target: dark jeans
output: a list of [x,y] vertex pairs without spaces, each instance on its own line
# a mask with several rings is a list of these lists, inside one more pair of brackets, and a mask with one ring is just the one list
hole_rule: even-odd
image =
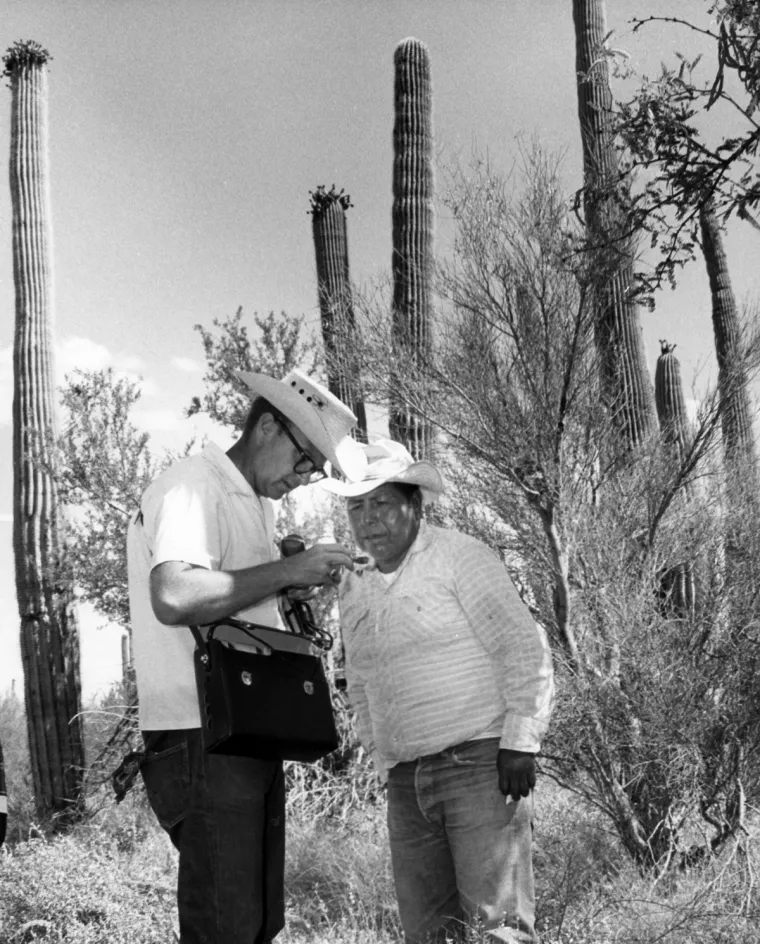
[[497,768],[498,738],[472,741],[390,768],[388,783],[388,820],[392,863],[401,921],[407,944],[462,940],[465,925],[472,922],[488,932],[486,940],[532,944],[534,937],[534,893],[532,863],[532,796],[515,802],[499,792]]
[[284,926],[284,895],[285,795],[282,762],[203,753],[200,729],[143,732],[146,756],[140,767],[151,807],[179,853],[178,902],[181,944],[262,944],[273,939]]

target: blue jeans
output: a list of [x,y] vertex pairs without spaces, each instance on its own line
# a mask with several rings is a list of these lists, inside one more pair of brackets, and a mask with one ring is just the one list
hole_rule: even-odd
[[407,944],[459,940],[467,923],[490,930],[493,941],[534,942],[534,894],[532,864],[532,796],[514,803],[499,791],[496,763],[499,739],[485,739],[465,743],[411,762],[397,764],[388,771],[388,823],[393,871],[401,921]]
[[200,729],[143,732],[146,756],[140,767],[151,807],[179,853],[178,904],[181,944],[262,944],[272,940],[284,926],[284,892],[285,794],[282,762],[203,753]]

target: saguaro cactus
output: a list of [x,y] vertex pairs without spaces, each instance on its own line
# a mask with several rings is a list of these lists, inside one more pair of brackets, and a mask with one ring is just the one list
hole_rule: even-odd
[[[393,236],[392,270],[393,274],[393,323],[394,339],[399,351],[410,359],[412,368],[420,366],[429,356],[431,348],[431,325],[434,209],[434,179],[432,157],[432,89],[428,50],[420,40],[409,38],[398,44],[394,55],[395,77],[394,95],[395,117],[393,136],[394,153],[392,230]],[[404,443],[416,459],[430,454],[432,439],[430,426],[415,408],[394,393],[406,385],[393,379],[389,423],[391,437]]]
[[328,388],[353,410],[358,420],[354,435],[361,441],[367,442],[366,410],[361,395],[361,384],[356,361],[352,354],[352,340],[355,334],[355,319],[349,273],[346,211],[351,205],[350,198],[342,189],[339,193],[334,186],[329,191],[319,185],[314,192],[310,192],[312,227],[315,249],[322,334],[328,363]]
[[82,735],[78,629],[71,585],[64,568],[64,524],[58,504],[50,444],[56,430],[52,360],[51,230],[48,170],[47,71],[48,52],[35,42],[18,42],[2,57],[12,92],[10,175],[15,311],[13,429],[14,471],[14,545],[16,590],[21,623],[20,631],[28,730],[36,805],[41,817],[57,814],[56,823],[63,826],[76,811],[80,796],[84,760]]
[[689,439],[689,423],[683,391],[680,367],[680,363],[674,354],[675,344],[670,345],[667,341],[661,340],[661,353],[656,365],[655,380],[655,400],[662,438],[665,443],[674,447],[679,459],[685,454]]
[[639,444],[656,428],[656,419],[651,383],[646,365],[638,308],[631,298],[633,283],[633,248],[626,232],[627,221],[619,198],[620,172],[609,119],[612,104],[607,53],[604,43],[607,33],[604,0],[572,0],[575,29],[578,106],[584,163],[584,210],[589,244],[593,254],[593,268],[596,273],[597,341],[600,354],[604,395],[611,413],[626,442],[631,446]]
[[734,465],[739,462],[755,479],[757,474],[747,375],[743,359],[741,331],[737,307],[730,279],[720,226],[713,208],[709,201],[700,210],[700,225],[703,251],[712,297],[712,316],[718,369],[718,390],[722,408],[722,425],[724,452],[727,462]]
[[[676,345],[661,339],[661,353],[658,359],[655,374],[655,399],[662,440],[671,449],[673,463],[679,463],[683,459],[689,446],[690,436],[690,426],[683,393],[680,364],[673,352]],[[693,614],[695,602],[695,575],[692,561],[683,561],[664,569],[661,582],[663,597],[667,605],[665,611],[683,620]],[[683,493],[687,501],[691,496],[691,489],[688,482]]]

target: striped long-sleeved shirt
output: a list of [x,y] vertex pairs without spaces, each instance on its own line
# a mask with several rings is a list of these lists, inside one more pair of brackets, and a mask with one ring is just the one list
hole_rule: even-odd
[[385,768],[476,738],[497,736],[503,748],[536,752],[549,721],[554,695],[551,657],[545,634],[535,623],[499,559],[480,541],[459,532],[429,526],[422,522],[418,536],[400,567],[391,575],[383,575],[373,566],[347,574],[341,588],[340,606],[349,696],[356,711],[359,738],[373,755],[382,774]]

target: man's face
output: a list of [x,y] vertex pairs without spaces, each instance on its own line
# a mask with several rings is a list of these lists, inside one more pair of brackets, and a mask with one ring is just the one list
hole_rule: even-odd
[[386,573],[395,571],[401,563],[418,533],[420,517],[419,501],[413,497],[408,497],[392,483],[387,483],[363,496],[347,499],[347,511],[350,525],[357,545],[373,557],[380,571]]
[[259,421],[250,440],[248,464],[249,473],[248,478],[257,494],[277,501],[300,485],[309,484],[311,472],[298,473],[294,468],[307,457],[320,469],[324,464],[325,458],[297,428],[285,428],[266,412]]

